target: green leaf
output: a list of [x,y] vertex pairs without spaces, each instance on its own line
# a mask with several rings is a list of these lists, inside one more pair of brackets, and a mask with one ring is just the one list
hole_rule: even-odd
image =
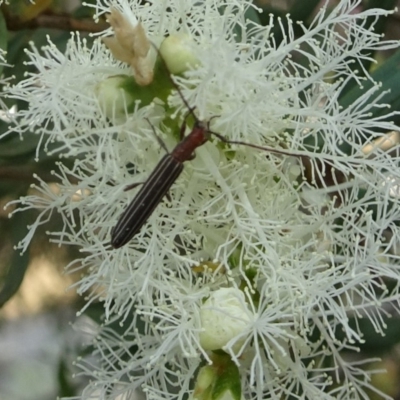
[[[346,60],[348,66],[353,72],[355,74],[361,78],[366,75],[364,71],[370,71],[373,62],[370,58],[375,58],[376,50],[375,52],[369,49],[362,50],[357,58],[349,57]],[[380,35],[384,33],[388,16],[381,16],[377,19],[375,15],[368,17],[364,22],[358,21],[359,24],[363,23],[363,29],[368,30],[373,30],[376,34]],[[397,0],[369,0],[365,9],[366,10],[376,8],[388,10],[393,10],[396,4]],[[352,79],[342,90],[342,94],[343,94],[357,86],[356,80]]]
[[[218,400],[224,398],[224,394],[228,391],[230,392],[231,396],[226,396],[235,400],[241,400],[242,393],[241,388],[241,383],[239,370],[237,365],[231,360],[229,356],[225,355],[219,355],[217,363],[218,363],[217,370],[218,375],[214,383],[210,398],[213,400]],[[212,361],[216,361],[215,359]]]
[[25,155],[34,154],[40,138],[40,136],[32,134],[24,135],[22,141],[18,133],[11,133],[0,140],[0,158],[7,159],[13,158],[17,156],[21,156]]
[[[29,249],[21,255],[19,251],[14,250],[9,263],[7,272],[1,283],[0,296],[0,307],[2,307],[18,290],[22,282],[30,260],[29,253]],[[29,219],[29,213],[25,212],[17,213],[13,216],[7,225],[9,229],[7,229],[13,244],[17,244],[25,235],[27,231],[27,219]]]
[[[268,3],[261,6],[262,12],[259,16],[260,24],[265,26],[270,24],[270,16],[272,13],[275,22],[271,32],[271,36],[276,44],[279,45],[287,34],[289,29],[288,22],[286,15],[290,13],[290,18],[293,22],[292,27],[296,38],[301,37],[304,33],[303,29],[296,23],[300,21],[303,22],[306,27],[312,17],[314,10],[321,1],[315,0],[297,0],[292,5],[290,9],[286,10],[281,8],[271,7]],[[277,22],[279,17],[280,23]]]
[[[368,0],[367,3],[366,10],[379,8],[378,9],[390,10],[394,10],[396,6],[398,0]],[[374,32],[380,34],[384,33],[386,25],[388,18],[383,16],[378,19],[378,20],[374,26]],[[369,17],[368,24],[366,27],[368,29],[375,20],[375,17]]]
[[[259,17],[260,25],[264,26],[269,25],[270,21],[270,17],[271,13],[275,18],[281,17],[280,18],[284,19],[287,13],[285,10],[270,6],[267,2],[267,4],[263,5],[260,6],[261,12],[258,17]],[[273,30],[274,34],[278,32],[278,30],[274,28]]]
[[[374,81],[382,83],[379,88],[371,97],[369,102],[372,102],[385,91],[386,93],[380,98],[379,103],[390,105],[390,109],[373,107],[370,111],[373,118],[384,117],[391,110],[400,110],[400,50],[399,50],[375,71],[371,75]],[[347,108],[374,86],[370,81],[366,81],[361,88],[359,86],[355,87],[338,100],[342,108]],[[389,116],[391,121],[398,125],[400,124],[400,115]],[[350,150],[348,145],[344,144],[340,149],[348,154],[349,150]],[[369,138],[364,138],[365,142]]]
[[[259,12],[253,7],[248,7],[245,12],[244,16],[245,22],[245,26],[243,27],[242,25],[236,24],[233,30],[233,31],[236,36],[236,41],[239,42],[241,41],[243,36],[243,32],[246,32],[250,26],[254,23],[260,25]],[[222,6],[218,8],[221,15],[225,12],[226,6]]]
[[91,4],[95,5],[97,1],[98,0],[86,0],[84,5],[82,4],[73,12],[72,17],[79,19],[84,18],[92,18],[94,13],[94,9],[95,8],[86,6],[86,4]]
[[320,0],[296,0],[292,5],[288,11],[293,21],[299,21],[306,22],[311,18],[314,11],[317,6],[320,2]]
[[[367,102],[371,102],[382,95],[379,100],[379,104],[390,104],[390,110],[388,108],[376,107],[369,110],[372,118],[383,117],[392,110],[400,110],[400,49],[375,71],[371,75],[374,81],[382,83],[379,88],[370,98]],[[375,84],[369,81],[365,81],[362,86],[355,87],[339,98],[339,104],[344,109],[348,108],[371,89]],[[312,149],[322,148],[324,141],[323,135],[318,133],[312,136],[308,136],[304,141],[305,145]],[[346,142],[342,142],[338,147],[344,153],[350,155],[354,148]],[[391,121],[398,125],[400,124],[400,115],[393,115],[389,117]],[[359,137],[359,144],[361,145],[370,139],[367,137]],[[379,133],[378,130],[372,133]],[[385,95],[381,93],[386,92]]]
[[[379,356],[389,351],[400,343],[400,320],[396,317],[391,318],[384,318],[384,321],[386,328],[383,335],[375,330],[374,326],[368,318],[358,319],[350,319],[349,324],[351,328],[358,329],[363,333],[362,339],[366,342],[357,345],[361,351],[367,353],[372,356],[374,355]],[[343,340],[344,336],[342,331],[338,329],[337,336],[338,340]]]
[[253,23],[259,25],[260,23],[259,15],[260,13],[258,10],[253,7],[250,7],[246,10],[245,15],[245,20]]
[[59,391],[58,396],[61,397],[67,397],[71,396],[71,397],[77,394],[74,386],[70,383],[68,378],[71,374],[70,370],[66,364],[64,358],[60,358],[59,364],[58,367],[58,379]]
[[[26,181],[18,181],[14,179],[5,179],[1,176],[0,183],[0,197],[3,197],[7,196],[9,198],[18,198],[22,193],[26,193],[29,188],[31,183],[38,182],[32,178],[32,180],[28,182]],[[2,233],[0,232],[0,238]]]
[[[393,200],[385,199],[384,207],[382,207],[383,204],[381,200],[378,200],[374,203],[369,203],[365,210],[365,213],[372,213],[373,220],[380,220],[383,212],[387,213],[393,209],[393,207],[398,207],[398,200],[394,197]],[[357,197],[353,200],[356,203],[361,200],[366,196],[366,189],[358,189]],[[396,219],[394,222],[398,227],[400,224],[400,220]]]
[[[384,91],[390,91],[385,94],[381,102],[390,104],[392,106],[398,102],[400,98],[400,49],[393,56],[388,59],[376,70],[371,75],[375,82],[380,82],[382,85],[379,91],[374,95],[375,97]],[[347,108],[357,100],[361,96],[371,89],[374,85],[372,82],[368,81],[363,83],[362,87],[357,86],[343,96],[340,97],[339,102],[343,108]],[[381,109],[372,109],[373,117],[383,113]]]
[[37,0],[33,1],[25,0],[13,0],[5,4],[5,9],[8,15],[9,14],[11,18],[18,19],[22,21],[27,21],[31,20],[35,18],[44,11],[51,6],[53,0]]
[[[8,34],[6,25],[4,17],[2,12],[0,8],[0,49],[7,51],[7,42]],[[0,76],[1,74],[3,69],[3,65],[0,64]]]

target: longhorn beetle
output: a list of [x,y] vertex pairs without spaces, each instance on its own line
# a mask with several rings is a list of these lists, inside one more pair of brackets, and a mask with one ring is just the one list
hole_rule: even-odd
[[[194,152],[196,148],[202,145],[210,139],[211,135],[215,136],[224,143],[244,145],[257,149],[268,151],[274,153],[286,155],[293,155],[292,153],[267,147],[264,147],[245,142],[228,140],[223,136],[209,129],[209,122],[200,121],[194,113],[194,108],[190,107],[182,92],[169,73],[172,82],[188,111],[187,116],[192,115],[195,121],[194,125],[190,133],[184,138],[184,133],[186,125],[184,120],[181,129],[181,140],[170,153],[158,137],[157,138],[160,143],[167,153],[159,162],[141,188],[133,200],[121,215],[111,233],[111,246],[116,249],[121,247],[128,243],[140,230],[157,206],[162,200],[181,173],[184,166],[183,162],[193,159],[195,155]],[[159,53],[159,56],[167,69],[165,62]],[[126,189],[127,190],[137,185],[129,185]]]

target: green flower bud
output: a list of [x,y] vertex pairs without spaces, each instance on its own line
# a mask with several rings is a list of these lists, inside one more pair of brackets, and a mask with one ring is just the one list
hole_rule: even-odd
[[112,119],[115,118],[123,117],[132,104],[134,100],[131,94],[124,88],[127,80],[131,80],[130,76],[118,75],[107,78],[96,85],[95,92],[102,110],[107,117]]
[[199,64],[199,60],[194,53],[191,45],[192,41],[190,36],[181,34],[179,35],[172,35],[166,38],[161,44],[159,50],[169,70],[173,74],[180,74],[194,67]]

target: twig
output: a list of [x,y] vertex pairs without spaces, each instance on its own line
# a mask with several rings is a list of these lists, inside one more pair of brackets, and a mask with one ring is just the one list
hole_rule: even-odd
[[7,29],[11,31],[16,31],[24,29],[49,28],[70,31],[76,31],[96,33],[104,30],[110,25],[105,22],[99,22],[97,23],[90,19],[77,19],[73,18],[68,15],[56,14],[42,14],[37,17],[28,21],[22,21],[17,18],[7,15],[5,17],[6,19]]

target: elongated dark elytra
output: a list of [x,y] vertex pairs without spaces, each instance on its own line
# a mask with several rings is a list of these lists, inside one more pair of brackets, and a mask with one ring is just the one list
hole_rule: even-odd
[[[195,149],[199,147],[209,140],[211,134],[223,142],[230,144],[238,144],[278,154],[289,155],[294,155],[289,152],[268,147],[264,147],[240,141],[232,141],[227,139],[223,136],[209,129],[209,122],[200,121],[178,87],[169,73],[171,81],[188,110],[187,115],[192,115],[195,121],[194,125],[190,133],[185,138],[183,136],[186,126],[184,122],[181,129],[181,140],[176,146],[171,153],[165,155],[157,165],[134,199],[120,217],[117,223],[111,233],[111,245],[116,249],[122,247],[132,239],[140,230],[157,206],[162,200],[181,173],[183,169],[183,163],[193,158]],[[156,49],[161,60],[165,63],[158,50]],[[158,139],[161,144],[165,149],[165,145]],[[167,66],[164,67],[168,70]]]
[[209,136],[206,124],[196,121],[192,130],[174,149],[171,153],[164,156],[157,165],[134,199],[120,217],[111,234],[111,245],[115,248],[119,248],[123,246],[133,238],[140,230],[154,210],[164,197],[183,170],[183,162],[192,159],[194,150],[206,142]]

